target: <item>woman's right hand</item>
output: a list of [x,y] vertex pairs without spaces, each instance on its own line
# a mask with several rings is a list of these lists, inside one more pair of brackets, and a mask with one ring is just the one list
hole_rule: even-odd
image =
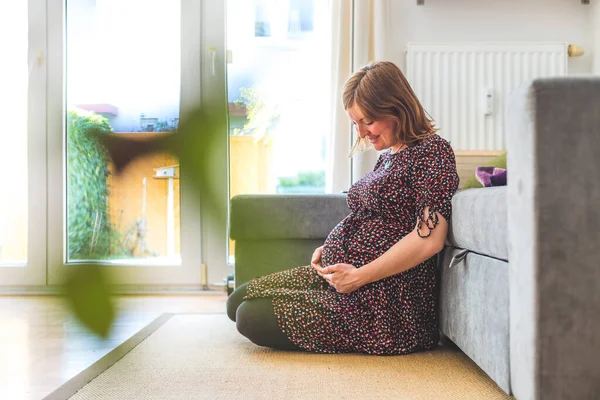
[[322,271],[321,258],[322,254],[323,246],[321,246],[316,249],[313,253],[311,260],[311,266],[318,272]]

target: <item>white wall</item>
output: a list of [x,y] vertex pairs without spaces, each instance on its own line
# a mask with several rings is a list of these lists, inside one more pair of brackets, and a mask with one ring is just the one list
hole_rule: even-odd
[[[581,45],[585,48],[585,56],[569,59],[569,73],[590,73],[593,69],[594,29],[599,27],[600,23],[592,23],[594,14],[600,18],[600,6],[594,5],[598,0],[592,0],[590,5],[582,5],[580,0],[425,0],[425,5],[421,6],[416,5],[416,0],[391,0],[388,4],[389,10],[387,23],[392,44],[387,58],[403,68],[407,42],[446,42],[523,41],[555,41]],[[600,60],[595,69],[600,70]]]
[[592,5],[592,9],[590,15],[591,26],[593,41],[593,47],[591,50],[593,61],[593,66],[592,71],[596,74],[600,74],[600,4],[598,1],[594,1]]

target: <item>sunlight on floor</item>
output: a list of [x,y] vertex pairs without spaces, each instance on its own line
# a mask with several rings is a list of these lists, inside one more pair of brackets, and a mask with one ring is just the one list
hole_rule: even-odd
[[16,319],[10,319],[1,323],[2,329],[0,329],[0,353],[4,362],[0,362],[0,385],[2,397],[9,399],[18,398],[22,389],[29,386],[29,382],[28,367],[30,355],[28,346],[29,332],[27,321]]
[[225,313],[226,294],[222,292],[207,292],[197,295],[121,296],[117,298],[118,317],[114,323],[110,336],[105,340],[100,339],[89,332],[73,319],[61,298],[54,296],[0,296],[0,378],[0,399],[23,400],[40,399],[108,353],[163,313]]

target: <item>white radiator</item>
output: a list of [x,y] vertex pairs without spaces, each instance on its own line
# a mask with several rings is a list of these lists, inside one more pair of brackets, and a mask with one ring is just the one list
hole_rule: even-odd
[[407,78],[426,110],[436,122],[440,135],[449,140],[455,150],[505,150],[505,102],[510,92],[532,78],[567,75],[567,43],[545,43],[467,44],[428,44],[408,43],[406,66]]

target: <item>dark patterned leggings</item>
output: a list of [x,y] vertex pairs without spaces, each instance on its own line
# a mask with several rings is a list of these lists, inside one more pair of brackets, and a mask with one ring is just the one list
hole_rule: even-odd
[[283,350],[300,350],[300,348],[291,342],[284,333],[280,330],[274,310],[272,302],[270,298],[261,298],[244,301],[248,283],[244,283],[237,288],[227,299],[227,314],[230,319],[236,323],[237,330],[244,336],[257,345]]

